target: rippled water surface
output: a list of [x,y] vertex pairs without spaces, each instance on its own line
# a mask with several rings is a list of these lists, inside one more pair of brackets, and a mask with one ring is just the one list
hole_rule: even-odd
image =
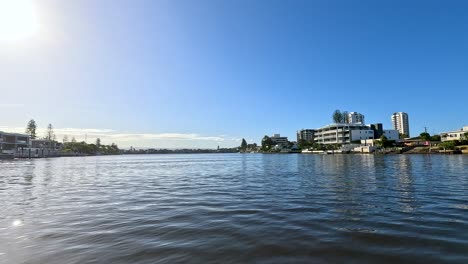
[[468,263],[468,156],[383,155],[322,155],[200,154],[195,155],[147,155],[84,157],[5,161],[0,162],[0,263],[45,263],[49,264],[90,263]]

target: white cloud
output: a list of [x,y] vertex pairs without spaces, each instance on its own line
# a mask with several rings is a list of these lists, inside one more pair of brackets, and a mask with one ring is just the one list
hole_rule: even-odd
[[[133,146],[148,147],[174,148],[185,147],[209,147],[214,148],[221,144],[224,147],[231,147],[236,146],[240,139],[236,137],[232,137],[224,135],[216,136],[209,136],[192,133],[123,133],[110,129],[93,129],[88,128],[84,129],[78,128],[54,128],[54,132],[59,142],[66,134],[70,141],[73,136],[79,141],[86,140],[89,142],[93,142],[99,137],[104,144],[109,144],[114,142],[120,146],[125,147]],[[25,128],[19,127],[0,127],[0,131],[24,133]],[[42,128],[37,128],[37,135],[40,137],[46,135],[46,129]]]
[[145,133],[141,134],[135,133],[130,134],[120,133],[116,133],[114,134],[109,134],[108,136],[116,139],[123,140],[146,139],[171,140],[197,140],[218,141],[222,141],[226,140],[222,137],[214,136],[203,136],[196,134],[169,133],[161,133],[157,134]]

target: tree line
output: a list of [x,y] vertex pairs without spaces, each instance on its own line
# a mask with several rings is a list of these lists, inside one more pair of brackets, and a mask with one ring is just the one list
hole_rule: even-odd
[[[92,155],[97,154],[119,154],[120,150],[116,144],[112,143],[109,145],[105,145],[101,144],[101,139],[97,138],[95,143],[87,144],[89,143],[82,141],[78,142],[74,136],[70,141],[67,135],[64,135],[62,142],[62,151],[65,153],[75,153]],[[49,123],[47,127],[45,135],[42,139],[50,141],[50,147],[54,147],[61,143],[57,141],[55,133],[52,124]],[[38,139],[37,132],[37,124],[35,120],[31,119],[27,124],[25,131],[30,137],[32,139]]]
[[[37,125],[34,119],[31,119],[28,123],[26,127],[25,133],[29,135],[31,139],[37,139],[37,135],[36,131],[37,129]],[[51,141],[55,141],[56,139],[56,137],[54,133],[52,124],[49,123],[46,130],[46,135],[45,133],[44,139],[50,140]]]
[[332,119],[334,123],[338,124],[339,123],[348,123],[349,121],[349,113],[350,112],[346,111],[335,110],[332,115]]

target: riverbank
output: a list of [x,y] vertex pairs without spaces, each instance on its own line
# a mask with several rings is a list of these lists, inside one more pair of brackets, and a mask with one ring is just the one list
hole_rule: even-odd
[[458,151],[448,151],[444,152],[438,151],[429,151],[426,149],[417,149],[412,151],[402,152],[391,150],[381,151],[369,153],[353,152],[327,151],[296,152],[286,153],[288,152],[266,152],[246,153],[236,152],[238,153],[230,152],[194,152],[188,153],[180,152],[158,153],[135,153],[105,154],[70,154],[47,156],[16,157],[12,155],[4,155],[0,156],[0,160],[10,160],[17,159],[21,160],[38,159],[50,158],[69,157],[77,157],[110,156],[142,155],[162,155],[195,154],[268,154],[293,154],[316,155],[363,155],[361,154],[370,155],[419,155],[455,155],[462,154],[467,155],[468,151],[467,150],[456,152]]
[[[64,157],[81,157],[102,156],[111,156],[122,155],[120,154],[95,154],[75,153],[61,153],[63,154],[47,155],[38,155],[40,154],[28,156],[30,155],[14,155],[12,154],[8,155],[2,154],[4,155],[0,156],[0,159],[19,159],[23,160],[34,159],[55,158]],[[5,156],[6,157],[2,158],[1,157]]]

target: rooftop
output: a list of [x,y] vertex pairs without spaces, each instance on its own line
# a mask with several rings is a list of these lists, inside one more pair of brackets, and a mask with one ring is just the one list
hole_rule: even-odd
[[29,136],[28,134],[17,133],[13,133],[9,132],[0,131],[0,135],[16,136],[26,137],[30,137]]

